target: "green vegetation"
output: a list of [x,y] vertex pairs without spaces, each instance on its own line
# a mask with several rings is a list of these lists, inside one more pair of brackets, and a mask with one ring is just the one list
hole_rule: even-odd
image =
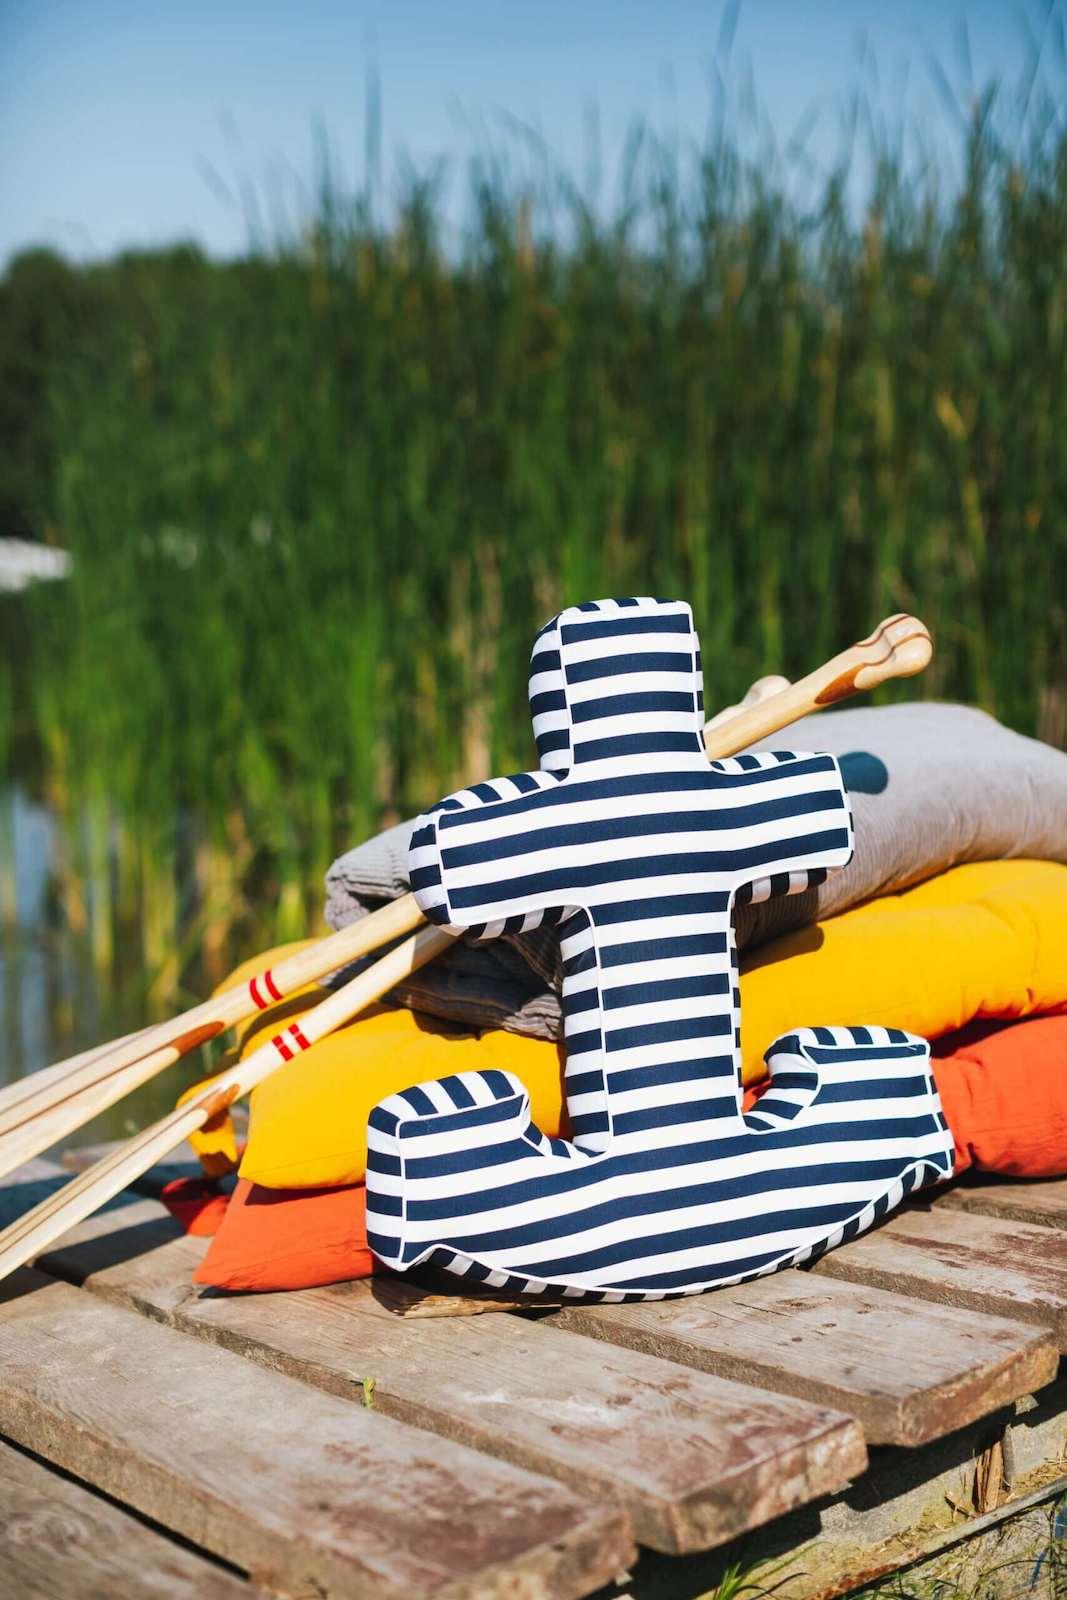
[[985,1537],[958,1545],[956,1549],[848,1596],[846,1600],[1011,1600],[1025,1596],[1027,1600],[1062,1600],[1067,1593],[1067,1499],[1061,1497],[1043,1512],[1040,1526],[1012,1547],[1013,1524],[1009,1521]]
[[797,1576],[795,1565],[797,1552],[791,1552],[786,1556],[777,1560],[766,1558],[747,1564],[742,1561],[730,1562],[715,1588],[698,1597],[697,1600],[747,1600],[772,1600],[776,1592],[790,1580],[780,1575],[793,1568],[793,1575]]
[[959,188],[944,194],[887,142],[876,151],[867,201],[852,204],[844,165],[802,204],[785,162],[746,161],[721,118],[697,152],[635,134],[617,205],[596,204],[536,151],[489,155],[470,170],[468,222],[457,238],[433,179],[414,177],[387,225],[371,190],[349,199],[323,168],[314,222],[225,265],[182,247],[75,269],[42,252],[16,259],[0,284],[0,533],[39,534],[72,549],[75,576],[0,605],[0,760],[36,781],[68,823],[68,866],[59,888],[65,917],[86,922],[99,968],[146,972],[159,997],[170,998],[194,949],[205,951],[208,977],[265,940],[307,933],[319,907],[322,874],[334,852],[463,781],[529,762],[524,666],[533,630],[562,603],[601,594],[652,593],[690,597],[703,637],[709,705],[727,702],[761,671],[803,672],[898,608],[918,611],[933,627],[939,654],[913,693],[977,701],[1019,728],[1063,743],[1067,730],[1067,141],[1059,107],[1033,91],[1026,107],[990,90],[961,123]]

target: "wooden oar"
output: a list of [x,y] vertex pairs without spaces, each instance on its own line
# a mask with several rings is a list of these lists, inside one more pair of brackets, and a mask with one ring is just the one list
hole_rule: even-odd
[[[419,925],[422,919],[410,894],[345,930],[326,939],[173,1020],[48,1068],[0,1092],[0,1176],[69,1134],[199,1044],[305,985],[363,956]],[[873,635],[792,687],[783,680],[761,680],[748,697],[757,703],[730,709],[729,723],[744,715],[741,726],[750,742],[785,724],[785,713],[791,705],[797,715],[875,682],[920,670],[929,658],[931,644],[924,628],[911,617],[889,618]],[[718,753],[718,730],[727,714],[722,712],[707,725],[706,740],[711,755]],[[785,683],[781,694],[772,695],[773,713],[759,709],[769,701],[764,684]]]
[[[128,1185],[192,1133],[302,1051],[351,1018],[449,945],[451,934],[426,926],[249,1056],[205,1086],[196,1096],[89,1169],[0,1234],[0,1278],[28,1261]],[[891,617],[868,639],[846,651],[808,677],[704,733],[710,758],[725,757],[776,733],[797,718],[860,689],[923,670],[933,650],[927,629],[912,617]],[[356,926],[366,928],[384,915],[380,911]],[[395,928],[382,941],[395,936]]]
[[[144,1061],[146,1078],[208,1039],[294,992],[416,928],[422,921],[413,897],[408,894],[346,929],[324,939],[240,985],[197,1006],[175,1018],[52,1065],[0,1089],[0,1137],[138,1061]],[[898,615],[885,620],[876,632],[793,686],[783,679],[761,679],[750,691],[746,703],[718,713],[707,725],[705,737],[710,756],[723,753],[718,741],[720,726],[730,724],[731,752],[747,744],[769,736],[799,716],[892,677],[904,677],[922,670],[931,656],[929,636],[923,625],[912,617]],[[100,1111],[128,1090],[115,1088],[95,1105]],[[764,685],[785,685],[780,691],[768,696]],[[132,1088],[145,1079],[124,1080]]]
[[40,1111],[0,1139],[0,1178],[22,1166],[36,1156],[58,1144],[101,1112],[142,1085],[178,1059],[173,1047],[167,1046],[116,1071],[108,1073],[106,1077],[58,1100],[47,1109]]

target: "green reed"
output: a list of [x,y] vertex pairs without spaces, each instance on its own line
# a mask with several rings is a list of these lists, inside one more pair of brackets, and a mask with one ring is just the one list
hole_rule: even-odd
[[[747,161],[721,120],[699,151],[635,136],[617,203],[599,206],[545,160],[475,162],[459,238],[435,182],[414,177],[385,224],[369,191],[351,198],[324,175],[315,220],[225,265],[184,247],[63,271],[79,312],[53,341],[39,389],[47,429],[33,495],[39,527],[74,551],[74,578],[24,597],[26,655],[0,679],[0,746],[35,749],[47,793],[70,818],[69,912],[85,916],[102,969],[132,948],[162,997],[174,990],[194,949],[207,950],[209,977],[258,941],[307,932],[331,855],[461,782],[530,762],[524,667],[533,630],[562,603],[604,594],[653,593],[690,598],[702,633],[708,705],[726,703],[762,671],[804,672],[897,608],[918,611],[931,625],[939,650],[925,678],[894,693],[967,699],[1062,744],[1067,725],[1067,140],[1054,106],[1031,105],[1006,144],[990,91],[960,134],[960,183],[941,192],[888,145],[875,149],[865,203],[852,205],[843,168],[801,206],[783,164]],[[25,694],[4,688],[17,669]]]

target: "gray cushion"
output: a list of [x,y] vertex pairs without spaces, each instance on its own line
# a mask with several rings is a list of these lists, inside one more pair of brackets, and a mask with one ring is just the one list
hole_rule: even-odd
[[[855,820],[856,850],[850,865],[815,889],[738,909],[736,920],[740,948],[752,947],[780,933],[835,914],[868,899],[909,886],[959,863],[1015,857],[1067,861],[1067,754],[1009,730],[985,713],[958,704],[916,702],[823,713],[804,719],[754,748],[824,750],[842,757]],[[558,944],[551,929],[478,945],[461,945],[419,972],[393,994],[400,1003],[479,1028],[497,1026],[550,1039],[559,1035]],[[411,825],[408,821],[338,858],[327,875],[326,921],[337,929],[408,890],[406,855]]]

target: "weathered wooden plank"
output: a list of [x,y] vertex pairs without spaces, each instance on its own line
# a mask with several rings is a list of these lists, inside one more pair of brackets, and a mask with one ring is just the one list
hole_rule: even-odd
[[255,1600],[256,1591],[246,1582],[160,1534],[102,1498],[0,1440],[0,1594],[12,1600],[168,1600]]
[[[1058,1367],[1055,1335],[1031,1324],[948,1305],[917,1303],[913,1297],[823,1276],[793,1272],[690,1300],[621,1307],[573,1305],[549,1323],[706,1371],[834,1407],[859,1419],[869,1442],[914,1445],[939,1437],[1051,1381]],[[188,1238],[150,1202],[144,1200],[119,1217],[91,1219],[42,1263],[76,1282],[91,1274],[94,1289],[164,1317],[194,1297],[189,1278],[206,1247],[206,1241]],[[376,1279],[368,1293],[391,1308],[393,1283]],[[211,1299],[196,1302],[198,1318],[212,1322]]]
[[[91,1277],[91,1288],[151,1315],[164,1316],[195,1292],[191,1278],[210,1245],[210,1238],[184,1235],[182,1228],[156,1200],[127,1192],[121,1197],[122,1213],[120,1219],[103,1211],[85,1220],[39,1258],[43,1270],[78,1284]],[[404,1275],[376,1274],[372,1287],[374,1298],[394,1315],[409,1318],[466,1315],[517,1308],[518,1301],[449,1296]],[[459,1314],[452,1309],[456,1297],[464,1308]]]
[[[557,1307],[563,1303],[560,1296],[514,1297],[484,1289],[475,1296],[463,1293],[459,1280],[444,1272],[431,1270],[404,1275],[382,1274],[376,1281],[376,1297],[400,1318],[459,1317],[534,1308]],[[116,1141],[64,1151],[60,1164],[36,1161],[0,1181],[0,1226],[15,1218],[68,1179],[72,1171],[80,1171],[115,1148]],[[158,1200],[165,1185],[177,1178],[198,1176],[200,1169],[192,1149],[187,1144],[175,1151],[173,1157],[151,1168],[113,1204],[132,1205],[140,1196]],[[179,1234],[180,1228],[166,1226],[162,1219],[150,1227],[150,1220],[156,1213],[131,1211],[127,1227],[145,1223],[144,1250]],[[113,1238],[109,1224],[104,1230],[97,1229],[102,1258],[92,1270],[97,1271],[117,1247],[123,1260],[136,1252]],[[190,1240],[189,1269],[190,1275],[207,1247],[204,1240]],[[67,1276],[59,1265],[63,1253],[54,1249],[49,1268]],[[74,1230],[81,1245],[93,1235],[91,1227]]]
[[[463,1291],[460,1280],[444,1272],[428,1270],[407,1275],[382,1275],[377,1284],[378,1298],[398,1316],[408,1318],[468,1316],[562,1305],[562,1296],[514,1297],[483,1288],[474,1297]],[[180,1178],[196,1178],[202,1171],[192,1147],[185,1142],[164,1161],[149,1169],[130,1188],[139,1195],[158,1199],[167,1183]],[[54,1168],[57,1183],[59,1174],[81,1171],[116,1148],[117,1141],[75,1147],[62,1153],[59,1167]],[[3,1180],[0,1180],[0,1207],[3,1203]]]
[[690,1300],[620,1306],[574,1305],[550,1319],[554,1325],[837,1408],[859,1418],[869,1442],[914,1446],[944,1435],[1055,1379],[1060,1355],[1053,1335],[1026,1324],[946,1305],[924,1304],[886,1290],[790,1271]]
[[272,1586],[350,1600],[530,1596],[581,1596],[624,1568],[633,1552],[625,1514],[614,1508],[591,1505],[558,1483],[491,1459],[203,1343],[58,1281],[27,1270],[6,1281],[0,1300],[0,1431]]
[[965,1180],[947,1190],[937,1201],[938,1208],[945,1207],[1043,1226],[1067,1229],[1067,1178],[1026,1181],[990,1178],[982,1180]]
[[673,1553],[709,1548],[848,1482],[867,1465],[860,1429],[835,1412],[625,1349],[605,1347],[574,1333],[511,1317],[398,1323],[377,1307],[366,1285],[355,1284],[289,1296],[191,1299],[181,1307],[180,1323],[289,1373],[348,1392],[372,1379],[377,1408],[535,1470],[548,1472],[588,1495],[626,1506],[639,1542]]
[[861,1430],[842,1414],[621,1348],[609,1349],[577,1334],[523,1319],[501,1317],[400,1322],[380,1304],[369,1282],[293,1294],[219,1296],[188,1294],[189,1240],[181,1239],[123,1261],[119,1217],[110,1250],[102,1256],[102,1224],[83,1245],[77,1231],[41,1265],[84,1280],[89,1286],[270,1367],[350,1398],[373,1382],[375,1406],[382,1411],[551,1476],[594,1498],[626,1506],[639,1541],[672,1553],[707,1548],[842,1485],[866,1466]]
[[1055,1335],[1061,1350],[1067,1350],[1067,1235],[1058,1230],[947,1209],[938,1203],[930,1209],[908,1208],[874,1231],[826,1255],[815,1265],[814,1272],[917,1296],[921,1299],[961,1306],[1047,1326]]

